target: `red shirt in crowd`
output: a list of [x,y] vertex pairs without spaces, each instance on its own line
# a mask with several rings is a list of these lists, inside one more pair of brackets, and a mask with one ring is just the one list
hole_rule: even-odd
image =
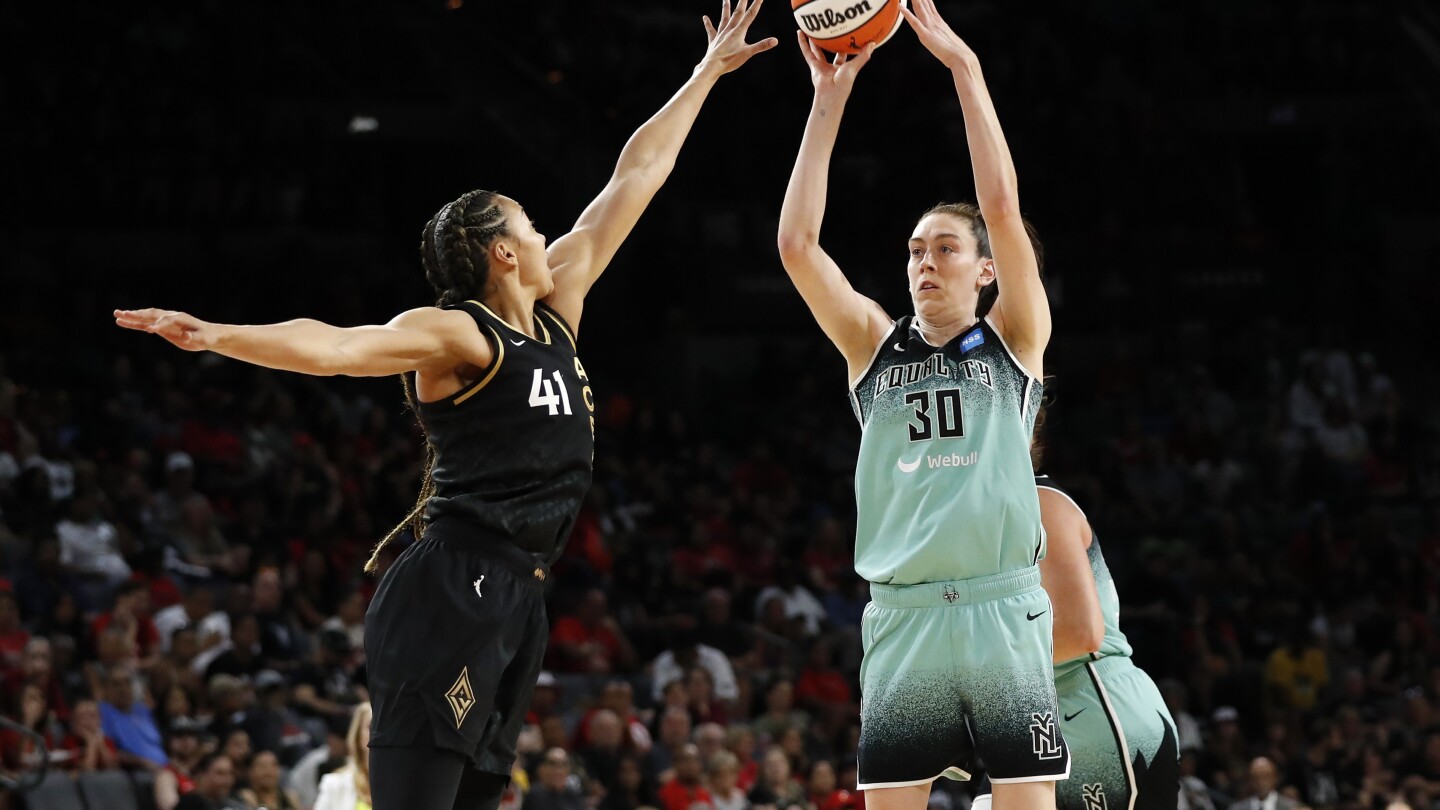
[[688,810],[697,803],[713,806],[713,801],[708,791],[701,785],[690,786],[682,785],[678,779],[673,779],[659,789],[658,794],[662,810]]

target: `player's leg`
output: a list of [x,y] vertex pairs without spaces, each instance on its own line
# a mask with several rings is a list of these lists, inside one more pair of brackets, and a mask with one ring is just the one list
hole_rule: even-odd
[[459,788],[450,810],[497,810],[510,781],[510,777],[479,770],[468,766],[461,778]]
[[954,679],[955,657],[948,644],[955,606],[945,598],[945,582],[900,587],[872,585],[872,602],[862,618],[862,639],[865,649],[861,667],[862,710],[857,787],[865,791],[867,805],[893,810],[915,810],[927,804],[931,782],[953,766],[968,767],[972,752],[963,699]]
[[1054,810],[1056,781],[1066,779],[1070,772],[1070,753],[1060,729],[1061,716],[1057,705],[1052,662],[1052,626],[1050,601],[1039,583],[1038,569],[1027,569],[977,581],[971,587],[977,597],[988,597],[966,606],[951,645],[957,658],[957,676],[968,704],[976,754],[986,767],[992,786],[993,810]]
[[901,787],[865,789],[865,803],[867,810],[923,810],[927,805],[933,782],[925,782],[924,784]]
[[1053,810],[1056,806],[1056,781],[1051,781],[997,783],[993,785],[993,801],[995,810]]
[[470,768],[467,758],[456,752],[432,747],[382,747],[371,749],[369,754],[371,798],[373,810],[453,810],[463,777]]

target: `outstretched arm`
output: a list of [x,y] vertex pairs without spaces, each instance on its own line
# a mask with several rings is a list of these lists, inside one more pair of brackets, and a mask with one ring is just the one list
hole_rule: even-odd
[[976,55],[940,17],[933,0],[914,0],[914,11],[901,6],[902,13],[925,47],[951,70],[963,112],[979,207],[986,222],[1000,291],[990,316],[1018,360],[1034,377],[1043,378],[1042,355],[1052,332],[1048,300],[1040,280],[1037,260],[1021,215],[1015,169]]
[[584,299],[673,168],[679,152],[709,92],[720,76],[741,66],[754,55],[777,45],[773,37],[748,45],[744,39],[764,0],[737,0],[732,10],[731,0],[723,0],[718,29],[707,16],[703,20],[709,41],[707,52],[682,88],[653,116],[633,134],[621,152],[614,173],[599,195],[584,209],[571,232],[556,240],[547,251],[556,287],[545,301],[578,330]]
[[207,351],[264,367],[321,376],[384,376],[411,371],[444,373],[466,364],[485,367],[490,364],[494,350],[474,328],[472,319],[463,312],[427,307],[403,312],[386,324],[343,328],[308,319],[263,325],[237,325],[210,323],[181,312],[152,309],[114,311],[117,326],[157,334],[184,350]]
[[1043,525],[1047,536],[1047,555],[1039,564],[1043,585],[1053,605],[1053,660],[1057,663],[1071,660],[1098,650],[1103,640],[1104,623],[1098,597],[1097,586],[1088,557],[1088,549],[1093,539],[1092,531],[1083,513],[1065,496],[1051,489],[1040,488],[1038,492]]
[[857,74],[873,53],[873,44],[853,59],[840,55],[829,63],[819,48],[802,32],[797,31],[800,47],[810,69],[815,94],[803,138],[782,205],[777,244],[783,266],[822,329],[845,357],[851,381],[862,372],[891,323],[879,304],[855,291],[835,261],[819,246],[819,235],[825,210],[829,164],[843,112]]

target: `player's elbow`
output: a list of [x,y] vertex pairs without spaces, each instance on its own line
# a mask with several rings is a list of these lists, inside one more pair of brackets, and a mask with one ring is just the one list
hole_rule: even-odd
[[1054,656],[1056,661],[1065,661],[1096,652],[1100,649],[1104,636],[1104,621],[1098,616],[1089,621],[1069,622],[1057,627],[1054,640]]
[[807,233],[802,229],[789,229],[782,227],[777,236],[777,248],[782,262],[787,270],[805,265],[811,250],[818,246],[818,240],[812,235]]

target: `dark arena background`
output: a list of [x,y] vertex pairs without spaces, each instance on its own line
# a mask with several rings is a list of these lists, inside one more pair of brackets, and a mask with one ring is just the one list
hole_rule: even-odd
[[[432,303],[417,254],[422,225],[442,204],[475,187],[514,196],[553,239],[604,183],[625,140],[684,81],[703,53],[709,1],[164,2],[19,2],[0,9],[0,166],[0,715],[0,760],[9,808],[172,808],[191,778],[213,807],[275,807],[275,783],[309,808],[320,775],[343,765],[352,710],[366,696],[361,619],[376,582],[360,570],[370,547],[414,505],[424,448],[397,379],[312,378],[257,369],[114,327],[113,308],[173,307],[216,322],[263,323],[305,316],[354,326]],[[1426,0],[939,2],[941,13],[978,53],[1016,162],[1024,210],[1043,237],[1055,334],[1048,350],[1048,471],[1074,491],[1109,553],[1136,662],[1160,683],[1179,726],[1185,810],[1224,810],[1279,786],[1279,809],[1432,810],[1440,805],[1440,465],[1435,329],[1440,267],[1440,9]],[[766,751],[781,750],[796,786],[750,793],[747,806],[825,810],[856,807],[858,620],[868,595],[853,573],[855,426],[843,368],[783,272],[774,246],[779,208],[812,94],[787,3],[769,0],[751,33],[782,43],[717,83],[665,185],[588,300],[580,350],[598,399],[595,485],[549,588],[551,647],[505,807],[581,808],[688,810],[664,789],[674,754],[690,737],[705,756],[734,751],[742,786],[764,778]],[[946,72],[904,27],[860,75],[836,147],[823,245],[892,316],[907,313],[903,244],[926,207],[975,195],[958,102]],[[973,787],[941,780],[929,801],[938,810],[968,809]],[[151,724],[107,737],[118,703]],[[687,672],[697,642],[724,653]],[[228,755],[234,773],[196,756],[213,749]]]

